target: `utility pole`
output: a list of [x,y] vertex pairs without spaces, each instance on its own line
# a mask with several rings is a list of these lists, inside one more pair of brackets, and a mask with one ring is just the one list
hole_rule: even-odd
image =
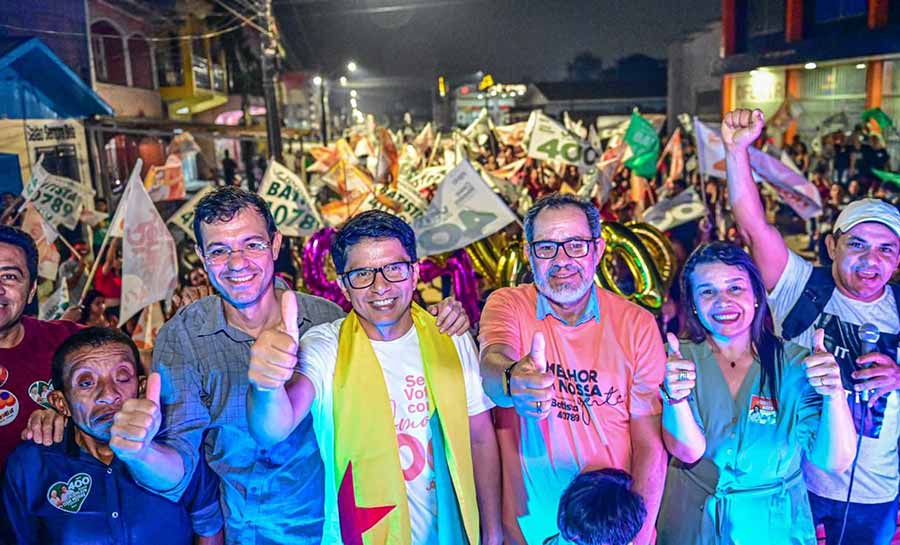
[[264,96],[266,111],[267,136],[270,156],[275,158],[278,162],[283,163],[281,129],[281,119],[276,88],[278,75],[277,64],[278,50],[277,31],[272,11],[272,0],[265,0],[260,7],[262,16],[265,23],[266,33],[261,33],[261,58]]

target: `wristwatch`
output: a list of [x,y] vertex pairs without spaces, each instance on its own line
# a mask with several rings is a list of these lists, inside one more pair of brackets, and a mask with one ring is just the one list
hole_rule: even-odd
[[504,373],[504,390],[503,388],[504,395],[509,396],[511,395],[510,380],[511,382],[511,373],[515,366],[519,364],[521,360],[512,363],[512,364],[505,368]]
[[660,393],[663,401],[668,405],[673,405],[681,403],[687,400],[689,396],[684,397],[676,400],[672,399],[669,393],[666,388],[664,383],[661,383],[659,386]]

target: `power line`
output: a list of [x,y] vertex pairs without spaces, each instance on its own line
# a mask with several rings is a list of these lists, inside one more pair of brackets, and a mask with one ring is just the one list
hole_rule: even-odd
[[[183,40],[204,39],[216,37],[239,29],[249,24],[246,20],[238,24],[218,30],[200,34],[182,35],[174,35],[166,37],[145,37],[146,40],[152,42],[167,42]],[[88,34],[83,32],[60,31],[45,29],[22,27],[5,23],[0,23],[0,27],[22,32],[78,37],[84,37]],[[121,38],[124,36],[117,34],[101,34],[92,32],[91,36],[114,38]]]

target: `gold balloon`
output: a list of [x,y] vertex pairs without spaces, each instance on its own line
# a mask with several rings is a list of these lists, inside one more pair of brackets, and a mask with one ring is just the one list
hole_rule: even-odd
[[652,257],[667,292],[675,280],[676,264],[676,257],[671,243],[664,233],[649,223],[632,221],[625,224],[642,241]]
[[[666,292],[652,256],[637,234],[619,222],[604,222],[602,226],[602,234],[606,244],[606,249],[597,269],[596,279],[603,287],[639,304],[648,309],[655,311],[661,308]],[[634,280],[635,288],[634,293],[625,293],[618,284],[615,264],[617,256],[621,258]]]
[[498,287],[511,287],[519,284],[524,272],[528,269],[527,260],[524,256],[522,248],[522,244],[518,241],[514,241],[509,244],[503,254],[498,261],[498,268],[495,280]]

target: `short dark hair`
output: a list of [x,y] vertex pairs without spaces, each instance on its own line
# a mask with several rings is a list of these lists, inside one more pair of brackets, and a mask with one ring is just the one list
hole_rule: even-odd
[[368,238],[393,238],[399,240],[412,262],[417,262],[416,243],[415,234],[410,226],[403,220],[397,216],[379,210],[370,210],[355,216],[348,221],[344,225],[337,233],[332,242],[331,251],[336,270],[340,274],[344,273],[349,249],[363,239]]
[[29,234],[23,230],[12,226],[2,225],[0,228],[0,243],[6,243],[18,247],[24,252],[29,276],[29,286],[33,287],[37,281],[39,256],[35,242]]
[[643,525],[647,513],[643,497],[631,490],[632,479],[629,474],[621,470],[608,468],[600,470],[588,471],[577,476],[569,485],[563,493],[560,500],[557,521],[561,536],[577,545],[626,545],[634,539]]
[[586,216],[592,237],[598,239],[601,235],[601,224],[600,213],[596,206],[589,200],[580,198],[571,194],[552,193],[541,198],[534,202],[527,212],[524,219],[524,228],[527,242],[533,242],[534,228],[534,223],[538,214],[543,210],[549,208],[560,208],[566,206],[574,206],[582,210]]
[[94,348],[113,343],[128,347],[131,351],[134,358],[135,370],[138,376],[144,375],[143,368],[141,364],[140,353],[133,340],[118,329],[94,326],[82,329],[68,337],[57,349],[52,358],[51,377],[52,384],[54,389],[65,393],[66,389],[65,378],[65,373],[68,358],[75,352],[83,348],[89,347]]
[[215,222],[227,222],[231,220],[242,210],[249,208],[255,209],[265,220],[267,230],[270,240],[274,235],[277,229],[274,218],[265,201],[259,195],[234,187],[225,187],[214,191],[203,197],[196,205],[193,223],[193,228],[197,243],[202,253],[203,245],[201,230],[201,223],[211,224]]

